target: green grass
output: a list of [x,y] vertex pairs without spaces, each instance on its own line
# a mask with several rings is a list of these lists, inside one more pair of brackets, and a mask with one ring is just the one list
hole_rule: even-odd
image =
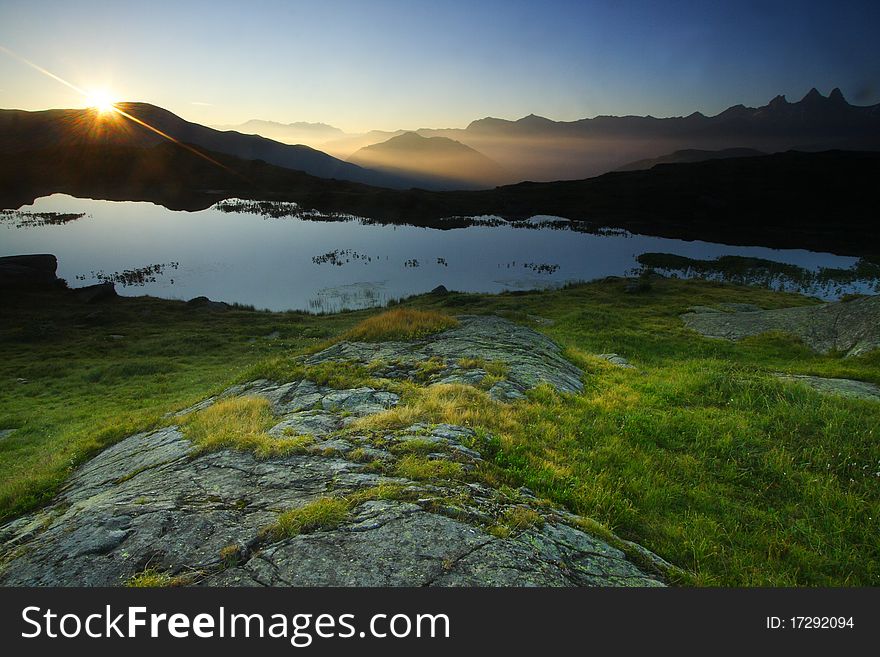
[[181,421],[183,432],[196,446],[199,451],[217,451],[223,449],[229,449],[252,452],[262,458],[300,452],[315,440],[309,436],[281,437],[270,436],[266,431],[279,421],[270,411],[268,399],[244,396],[231,398],[219,401],[207,408],[190,414]]
[[436,357],[433,357],[426,360],[416,363],[415,378],[420,381],[427,381],[433,376],[441,372],[446,368],[446,364],[443,360]]
[[280,514],[276,522],[265,530],[266,535],[276,540],[314,531],[335,529],[348,518],[350,503],[340,498],[328,497],[322,497],[304,506],[292,509]]
[[464,469],[460,463],[444,460],[431,460],[415,454],[407,454],[397,462],[395,470],[399,476],[415,480],[443,479],[448,480],[461,479]]
[[536,510],[526,507],[511,507],[504,511],[497,523],[489,528],[490,533],[500,538],[506,538],[526,530],[534,527],[539,528],[546,524],[544,519]]
[[425,439],[414,438],[391,446],[390,451],[395,454],[418,454],[425,455],[434,452],[441,452],[446,450],[445,446],[436,442]]
[[174,576],[169,573],[156,570],[157,569],[148,568],[143,571],[127,579],[123,584],[125,587],[138,588],[165,588],[185,585],[191,581],[192,577],[182,576]]
[[[650,549],[692,574],[684,581],[706,586],[880,585],[880,543],[876,540],[880,509],[880,404],[828,396],[772,378],[771,371],[851,378],[880,383],[880,352],[852,359],[816,354],[789,335],[763,335],[736,343],[702,338],[685,328],[678,316],[690,306],[730,302],[753,303],[766,308],[817,303],[800,296],[700,281],[652,280],[652,290],[636,295],[623,293],[624,280],[613,280],[550,291],[495,295],[427,295],[404,302],[401,307],[450,315],[464,312],[499,314],[545,333],[564,346],[566,355],[585,370],[584,392],[566,396],[542,386],[514,405],[496,403],[481,389],[456,385],[422,388],[397,382],[403,405],[354,422],[353,431],[379,431],[420,421],[457,423],[474,428],[486,462],[468,474],[494,483],[530,487],[536,494],[587,518],[592,532],[611,530]],[[200,314],[173,302],[128,298],[109,308],[8,302],[0,332],[0,373],[7,392],[0,399],[0,428],[21,427],[0,443],[0,513],[9,518],[46,501],[76,464],[115,440],[162,422],[162,413],[185,407],[238,381],[259,376],[282,379],[307,375],[334,383],[376,383],[369,370],[335,365],[306,369],[291,358],[343,333],[375,311],[318,317],[239,311]],[[425,460],[419,444],[393,467],[409,478],[462,478],[460,464]],[[637,369],[624,371],[591,355],[612,352],[625,356]],[[275,329],[283,335],[278,341],[259,338]],[[108,340],[108,334],[125,334],[123,340]],[[103,315],[87,319],[98,308]]]
[[458,322],[455,318],[443,313],[435,311],[418,310],[409,308],[396,308],[377,315],[367,318],[342,335],[341,339],[353,341],[374,342],[396,340],[415,340],[457,326]]
[[[270,364],[275,358],[289,363],[291,352],[308,349],[358,322],[366,313],[349,313],[318,318],[300,313],[272,313],[245,311],[212,312],[188,308],[185,303],[148,298],[125,298],[105,304],[87,305],[53,294],[19,297],[4,292],[0,340],[0,429],[14,428],[18,430],[0,442],[0,520],[18,515],[48,501],[76,465],[127,435],[166,423],[162,416],[195,403],[242,379],[259,362]],[[281,337],[273,340],[263,338],[277,330]]]
[[507,364],[499,361],[490,361],[480,358],[463,358],[458,361],[458,365],[465,369],[482,369],[490,375],[499,379],[505,378],[508,374],[509,369]]
[[[406,487],[398,484],[382,484],[368,488],[361,489],[346,497],[321,497],[303,506],[287,510],[279,515],[276,522],[262,530],[263,539],[277,540],[318,531],[335,529],[349,518],[351,510],[363,503],[375,500],[412,500],[414,494],[408,491]],[[239,554],[237,545],[228,547],[230,552],[235,548],[234,557]],[[222,558],[228,557],[221,553]]]
[[[684,328],[678,317],[689,306],[731,301],[753,303],[766,308],[815,303],[802,297],[707,282],[655,281],[652,292],[642,295],[622,294],[622,282],[595,283],[555,292],[484,297],[478,311],[500,313],[527,323],[529,314],[555,320],[553,326],[534,326],[566,346],[567,355],[587,371],[585,393],[562,396],[545,387],[532,392],[527,401],[513,406],[511,418],[498,415],[487,401],[469,404],[470,422],[496,432],[502,442],[493,460],[505,476],[648,547],[693,574],[695,583],[707,585],[880,585],[880,546],[875,538],[880,510],[880,404],[822,396],[803,387],[781,383],[767,373],[777,371],[848,377],[880,383],[880,353],[851,359],[815,354],[791,336],[767,335],[735,343],[701,338]],[[589,356],[612,351],[628,357],[638,370],[620,370]],[[418,303],[444,303],[422,297]]]

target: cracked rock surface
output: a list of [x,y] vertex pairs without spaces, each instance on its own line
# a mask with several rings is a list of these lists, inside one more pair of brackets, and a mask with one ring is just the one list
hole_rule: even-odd
[[[503,363],[507,368],[506,378],[489,389],[492,398],[504,401],[522,398],[524,391],[544,382],[563,392],[580,392],[583,388],[580,370],[563,357],[560,347],[547,337],[530,329],[494,316],[460,316],[459,326],[419,341],[370,343],[340,342],[306,360],[309,365],[330,361],[344,361],[373,366],[377,375],[389,378],[421,379],[425,383],[461,383],[474,385],[482,381],[487,374],[486,370],[465,362],[471,360]],[[419,364],[437,363],[437,370],[424,374],[425,370],[419,371]]]
[[[0,584],[7,586],[115,586],[148,569],[169,575],[186,584],[225,586],[523,586],[662,585],[663,560],[639,546],[611,537],[601,539],[580,529],[577,516],[538,500],[529,489],[499,490],[468,476],[484,457],[488,439],[463,426],[416,424],[401,429],[360,433],[348,427],[352,419],[378,413],[401,402],[395,393],[367,387],[337,390],[303,380],[283,383],[261,380],[229,388],[219,398],[253,395],[266,397],[279,423],[268,433],[309,435],[313,441],[294,454],[261,459],[246,451],[198,452],[177,424],[131,436],[111,446],[76,470],[49,506],[0,526]],[[502,400],[544,381],[566,392],[580,389],[580,370],[563,359],[557,346],[543,336],[495,317],[463,319],[461,327],[416,343],[338,344],[310,358],[314,362],[343,357],[365,363],[378,353],[396,360],[400,377],[413,370],[418,360],[439,356],[445,369],[431,372],[436,381],[471,375],[458,359],[477,358],[505,363],[509,387]],[[347,501],[347,516],[338,524],[293,535],[277,535],[265,531],[284,511],[301,508],[326,497]],[[425,461],[445,461],[451,476],[413,479],[402,475],[398,463],[416,453]],[[186,412],[197,412],[216,401],[212,397]],[[370,493],[394,489],[394,495]]]
[[822,393],[839,396],[874,401],[880,401],[880,386],[867,382],[843,378],[831,378],[808,375],[786,374],[779,373],[774,376],[784,381],[803,384]]
[[722,304],[723,308],[695,307],[681,317],[687,326],[708,337],[736,340],[770,331],[779,331],[795,335],[816,351],[823,353],[834,351],[842,352],[847,356],[856,356],[880,348],[880,296],[871,296],[850,301],[772,310],[760,310],[748,305],[732,304]]

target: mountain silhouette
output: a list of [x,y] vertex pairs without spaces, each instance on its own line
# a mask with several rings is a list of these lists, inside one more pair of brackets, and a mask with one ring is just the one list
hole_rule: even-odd
[[323,123],[296,122],[287,124],[278,122],[257,119],[253,119],[239,125],[219,125],[211,127],[221,131],[232,131],[247,134],[260,135],[276,141],[288,144],[301,144],[320,149],[319,144],[344,137],[346,133],[339,128]]
[[[647,160],[695,161],[704,155],[709,160],[743,149],[764,152],[843,150],[880,150],[880,104],[866,107],[850,105],[837,87],[826,97],[813,88],[800,101],[790,102],[781,94],[760,107],[732,106],[712,117],[696,111],[686,116],[666,118],[647,116],[601,116],[573,121],[556,121],[532,114],[513,121],[489,117],[471,122],[466,128],[419,129],[413,132],[425,138],[443,137],[467,146],[504,167],[504,182],[521,180],[544,181],[579,179],[626,168],[638,162],[641,167]],[[360,134],[341,133],[332,138],[322,124],[277,124],[261,121],[250,121],[237,128],[286,141],[302,142],[342,160],[368,166],[366,159],[381,157],[375,153],[357,153],[362,149],[406,133],[402,131],[372,131]],[[459,179],[445,170],[430,170],[431,158],[421,158],[417,167],[399,160],[400,154],[386,153],[379,164],[387,175],[398,173],[405,177],[394,185],[422,184],[429,187],[457,185]],[[301,126],[302,131],[295,140],[272,132],[279,126]],[[411,177],[415,172],[429,180],[414,181]],[[477,186],[494,182],[489,176]]]
[[802,248],[848,255],[875,256],[880,230],[870,199],[880,174],[880,153],[843,151],[815,153],[794,152],[657,166],[647,170],[608,173],[592,179],[542,183],[528,182],[476,191],[391,190],[338,180],[328,180],[256,160],[244,160],[220,153],[206,153],[214,162],[167,141],[148,148],[96,144],[31,150],[0,158],[0,207],[15,208],[56,192],[80,197],[115,200],[145,200],[178,209],[201,210],[226,197],[294,201],[304,208],[358,215],[379,223],[403,223],[450,229],[469,225],[468,216],[495,215],[519,220],[543,213],[573,219],[576,230],[612,225],[644,235],[778,248]]
[[693,163],[716,159],[722,159],[742,157],[751,157],[765,155],[765,153],[754,149],[744,148],[731,148],[714,151],[691,149],[680,150],[663,156],[636,161],[618,168],[617,171],[633,171],[650,169],[659,164]]
[[[180,142],[218,153],[224,153],[248,160],[261,160],[282,167],[304,172],[323,178],[333,178],[391,188],[405,188],[419,182],[362,168],[306,146],[285,144],[259,136],[230,131],[223,132],[187,121],[166,110],[147,103],[118,103],[116,107],[136,121],[117,113],[102,114],[93,109],[65,109],[30,112],[18,110],[0,110],[0,155],[56,146],[103,145],[150,147],[167,140],[157,130]],[[150,130],[138,121],[156,129]]]
[[765,136],[769,133],[776,137],[814,137],[824,133],[830,137],[868,136],[878,139],[878,135],[869,131],[876,128],[880,119],[880,104],[866,107],[850,105],[837,87],[826,98],[813,87],[800,102],[789,103],[784,95],[778,96],[762,107],[754,108],[736,105],[712,117],[695,112],[685,117],[657,118],[649,116],[601,116],[568,122],[559,122],[532,115],[513,121],[491,118],[472,121],[464,131],[471,133],[501,135],[508,137],[519,135],[594,137],[611,134],[647,137],[690,135],[696,136],[730,136],[741,139],[753,135]]
[[792,150],[820,151],[834,149],[859,150],[880,150],[880,106],[855,106],[848,103],[839,89],[834,89],[827,97],[814,88],[798,102],[789,102],[785,96],[777,96],[766,105],[755,108],[737,104],[712,117],[696,112],[684,117],[658,118],[647,116],[601,116],[565,122],[532,115],[513,121],[489,117],[473,121],[464,129],[421,130],[422,136],[443,136],[457,140],[502,163],[520,179],[543,181],[589,177],[620,168],[636,161],[655,158],[686,149],[709,151],[745,148],[771,153]]
[[511,181],[510,175],[503,170],[501,166],[476,150],[454,140],[442,137],[424,137],[414,132],[407,132],[383,142],[362,148],[353,154],[348,161],[370,169],[400,176],[408,176],[429,181],[424,186],[430,189],[444,189],[487,188]]
[[362,148],[383,142],[393,137],[400,136],[408,131],[402,130],[390,131],[378,130],[372,130],[365,133],[346,134],[345,136],[322,143],[320,148],[338,158],[343,159],[347,159],[357,151]]
[[323,123],[295,122],[291,123],[283,123],[258,119],[253,119],[241,124],[231,125],[215,125],[210,127],[222,131],[234,131],[246,134],[255,134],[284,143],[305,145],[329,154],[344,161],[361,148],[385,141],[406,132],[402,130],[391,131],[373,130],[363,133],[348,133],[334,126]]
[[458,129],[421,129],[412,133],[373,131],[353,136],[325,124],[278,124],[255,120],[239,126],[253,131],[300,130],[315,142],[328,136],[320,150],[308,146],[283,143],[255,134],[218,130],[187,121],[162,108],[144,103],[120,103],[118,108],[138,121],[115,114],[103,115],[93,109],[50,110],[38,112],[0,109],[0,155],[47,148],[84,145],[153,146],[167,139],[137,122],[142,121],[181,143],[246,160],[258,160],[324,178],[358,182],[386,188],[466,189],[491,187],[506,182],[572,180],[587,178],[638,164],[715,159],[743,149],[765,152],[845,150],[880,151],[880,106],[853,106],[837,88],[826,97],[814,88],[799,101],[790,103],[782,94],[757,109],[737,104],[712,117],[696,112],[682,117],[606,116],[562,122],[531,114],[515,121],[487,117]]

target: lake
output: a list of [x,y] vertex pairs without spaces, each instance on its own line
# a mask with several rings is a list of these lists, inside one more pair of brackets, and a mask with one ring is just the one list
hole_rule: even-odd
[[[495,292],[558,287],[569,282],[632,274],[638,266],[636,256],[646,252],[668,253],[703,260],[732,255],[757,258],[799,266],[812,273],[827,267],[847,271],[857,265],[857,258],[805,251],[733,246],[635,235],[620,231],[582,232],[556,217],[538,217],[511,225],[494,217],[472,217],[470,226],[445,230],[401,225],[380,225],[353,217],[328,217],[298,210],[294,204],[275,204],[269,213],[251,202],[226,201],[199,212],[174,211],[146,202],[122,202],[82,199],[55,193],[17,211],[0,211],[0,255],[53,252],[59,259],[59,275],[75,287],[113,279],[120,294],[185,299],[200,296],[275,310],[291,309],[326,312],[382,305],[388,301],[429,291],[438,285],[464,292]],[[803,281],[776,275],[761,282],[774,288],[798,290],[829,299],[848,293],[877,293],[878,279]],[[687,277],[695,273],[684,270],[670,273]]]

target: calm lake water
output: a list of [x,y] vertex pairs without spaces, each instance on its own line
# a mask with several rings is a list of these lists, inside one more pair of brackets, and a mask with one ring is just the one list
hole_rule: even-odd
[[[569,282],[629,274],[637,267],[635,257],[644,252],[665,252],[704,260],[726,255],[750,256],[797,265],[810,270],[853,267],[858,259],[808,251],[743,247],[642,236],[618,232],[598,235],[569,230],[566,221],[551,217],[536,217],[517,226],[493,225],[493,218],[481,218],[471,227],[446,230],[414,227],[373,225],[355,218],[336,221],[314,221],[301,214],[273,217],[242,211],[228,211],[236,204],[223,204],[198,212],[173,211],[145,202],[96,201],[55,194],[13,212],[0,213],[0,254],[53,253],[59,258],[59,275],[74,287],[98,282],[104,277],[114,277],[120,294],[185,299],[200,296],[275,310],[297,309],[317,312],[361,308],[428,291],[441,284],[454,291],[487,292],[555,287]],[[841,285],[812,286],[807,292],[829,299],[850,292],[875,292],[877,281],[857,281]],[[772,286],[798,290],[798,283],[782,279],[770,281]],[[34,213],[84,214],[54,221]]]

